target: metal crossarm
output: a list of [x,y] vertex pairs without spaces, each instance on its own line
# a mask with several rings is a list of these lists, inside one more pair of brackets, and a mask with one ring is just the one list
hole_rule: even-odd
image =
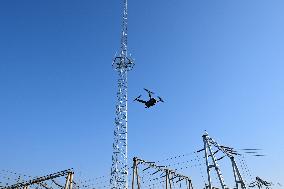
[[149,168],[152,167],[150,168],[154,168],[158,171],[164,172],[169,171],[167,172],[171,174],[175,176],[171,179],[173,179],[177,177],[188,180],[191,180],[190,177],[186,176],[176,172],[177,171],[168,168],[164,166],[159,166],[157,165],[153,162],[148,162],[144,160],[137,158],[135,158],[137,162],[137,164],[142,164],[147,165]]
[[[167,168],[169,167],[156,165],[154,162],[150,162],[134,157],[133,160],[133,166],[132,185],[132,189],[135,189],[135,182],[138,189],[142,189],[141,184],[145,183],[140,181],[143,180],[143,177],[140,177],[138,171],[138,166],[141,165],[146,166],[146,168],[141,170],[143,171],[143,172],[148,169],[153,168],[150,170],[154,170],[154,172],[148,172],[148,174],[152,176],[158,173],[162,173],[157,177],[161,179],[161,178],[166,179],[158,183],[165,183],[165,188],[167,189],[171,189],[174,187],[174,183],[179,183],[180,185],[183,181],[187,189],[192,189],[192,182],[190,178],[190,177],[181,174],[176,172],[176,170],[171,169]],[[155,180],[158,178],[153,178],[155,179],[151,179],[151,180]]]
[[47,175],[35,178],[30,180],[15,184],[9,186],[1,187],[0,189],[9,189],[26,188],[28,186],[35,184],[37,184],[48,180],[53,179],[60,177],[65,176],[69,174],[74,174],[73,170],[72,169],[69,169],[62,171]]

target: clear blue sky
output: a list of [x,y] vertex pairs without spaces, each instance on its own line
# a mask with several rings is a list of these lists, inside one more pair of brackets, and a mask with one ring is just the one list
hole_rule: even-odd
[[[129,0],[129,49],[136,61],[136,67],[129,74],[129,163],[134,155],[154,161],[200,149],[202,145],[201,136],[205,130],[220,143],[237,148],[261,147],[266,157],[248,159],[249,165],[255,175],[284,183],[283,145],[284,113],[284,0],[240,0],[236,1],[220,0],[147,0],[139,1]],[[117,75],[111,66],[113,55],[119,50],[121,18],[121,1],[101,0],[40,0],[1,0],[0,5],[0,109],[1,147],[0,168],[36,175],[44,174],[67,168],[72,167],[90,177],[108,174],[110,170],[112,150]],[[146,109],[131,100],[140,94],[145,95],[143,87],[151,89],[163,97],[166,102],[151,109]]]

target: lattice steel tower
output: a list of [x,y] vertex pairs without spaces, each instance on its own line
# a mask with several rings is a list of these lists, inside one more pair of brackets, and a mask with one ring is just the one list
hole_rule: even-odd
[[127,117],[127,92],[128,88],[127,81],[127,75],[128,71],[132,69],[134,65],[134,62],[132,58],[128,56],[127,51],[127,16],[128,12],[127,5],[127,0],[123,0],[122,30],[121,37],[121,44],[120,51],[119,55],[114,58],[112,65],[114,69],[118,72],[118,88],[117,95],[116,112],[114,133],[113,152],[112,159],[112,163],[110,184],[112,189],[124,189],[128,188],[128,175],[127,152]]

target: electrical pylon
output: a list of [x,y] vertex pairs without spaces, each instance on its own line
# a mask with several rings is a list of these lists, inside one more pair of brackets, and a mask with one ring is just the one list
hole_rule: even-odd
[[118,75],[118,86],[116,107],[115,126],[114,131],[113,152],[112,159],[111,176],[110,183],[112,189],[128,189],[128,178],[127,145],[127,134],[128,130],[127,123],[127,93],[128,89],[127,78],[127,73],[133,68],[134,64],[133,60],[127,53],[127,40],[128,36],[127,27],[127,17],[128,15],[127,0],[123,0],[122,30],[121,37],[121,44],[120,51],[119,55],[115,57],[112,64],[113,68],[117,71]]

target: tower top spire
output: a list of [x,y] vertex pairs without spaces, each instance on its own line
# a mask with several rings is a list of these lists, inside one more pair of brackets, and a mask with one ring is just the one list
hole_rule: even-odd
[[128,52],[128,2],[127,0],[123,0],[123,9],[122,22],[121,41],[120,52],[118,56],[115,56],[115,57],[112,64],[115,70],[120,70],[121,72],[121,69],[130,70],[133,68],[134,64],[134,60],[127,54]]
[[127,0],[123,0],[124,4],[123,5],[123,9],[122,24],[121,45],[121,55],[123,55],[127,56],[127,45],[128,41],[127,37],[128,33],[127,28],[128,30],[127,26],[128,12],[128,4]]

